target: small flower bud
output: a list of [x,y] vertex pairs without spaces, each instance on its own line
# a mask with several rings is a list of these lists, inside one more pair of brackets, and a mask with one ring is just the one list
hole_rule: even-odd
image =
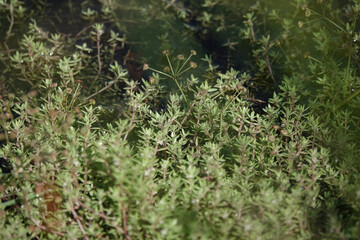
[[289,133],[284,129],[283,129],[279,132],[284,136],[289,136]]
[[273,129],[276,131],[280,129],[280,126],[278,125],[273,125]]
[[145,63],[143,66],[143,70],[145,71],[149,69],[149,65]]
[[183,54],[179,54],[177,57],[178,60],[183,60],[184,59],[184,55]]
[[11,93],[9,93],[8,96],[9,99],[11,100],[15,98],[15,94]]
[[39,93],[35,90],[31,90],[28,94],[29,97],[32,98],[37,96],[38,94]]
[[168,55],[169,54],[169,50],[164,50],[161,52],[165,55]]
[[191,50],[190,53],[190,55],[194,56],[195,54],[196,56],[196,51],[195,50]]
[[202,89],[200,92],[202,96],[203,96],[207,95],[208,91],[206,89]]
[[65,91],[67,94],[71,94],[72,93],[72,89],[70,88],[66,88]]
[[236,85],[237,90],[242,91],[240,92],[245,92],[246,90],[247,89],[243,86],[239,84]]
[[274,142],[276,139],[274,136],[270,135],[268,138],[270,142]]
[[168,67],[164,67],[163,71],[165,72],[169,72],[170,70],[170,68]]
[[97,32],[98,35],[100,36],[104,34],[104,30],[103,29],[99,29]]
[[304,23],[303,21],[298,21],[298,24],[299,28],[302,28]]
[[190,64],[191,68],[196,68],[197,66],[198,65],[194,62],[190,61]]
[[155,78],[154,77],[150,77],[149,80],[151,84],[155,84]]
[[89,102],[91,105],[95,105],[96,102],[92,97],[89,101]]

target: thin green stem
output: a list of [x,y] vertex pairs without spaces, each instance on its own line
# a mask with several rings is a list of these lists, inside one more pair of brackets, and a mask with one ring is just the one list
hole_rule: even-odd
[[180,71],[182,70],[189,60],[191,59],[192,55],[190,54],[189,56],[185,61],[180,68],[178,72],[181,72],[180,74],[177,75],[179,75],[183,72]]
[[228,103],[220,113],[220,138],[222,138],[222,132],[223,118],[223,114],[234,100],[241,94],[241,91],[239,91],[235,97],[228,102]]
[[347,94],[348,86],[349,85],[350,71],[351,60],[352,54],[351,56],[352,48],[352,44],[350,48],[350,52],[349,54],[347,66],[345,80],[344,87],[343,91],[344,89],[344,96],[348,95]]
[[154,69],[150,67],[148,69],[163,75],[169,77],[169,78],[174,80],[178,87],[181,92],[182,95],[186,101],[187,103],[187,99],[179,83],[176,78],[176,76],[172,76],[161,71]]
[[174,71],[170,60],[168,54],[166,54],[166,57],[171,71],[174,76],[175,76],[175,72]]
[[[351,69],[350,69],[352,53],[353,49],[353,45],[352,40],[349,41],[350,47],[350,49],[348,59],[347,67],[346,71],[346,75],[344,89],[344,94],[346,97],[349,84],[350,73]],[[357,14],[356,14],[354,22],[352,26],[352,31],[355,31],[356,22],[357,16]],[[345,102],[347,101],[346,99]]]
[[359,89],[347,98],[341,103],[339,104],[335,107],[335,111],[351,100],[356,97],[356,96],[360,94],[360,89]]
[[178,76],[181,75],[187,71],[192,68],[191,66],[181,72],[177,74]]
[[344,32],[346,32],[345,30],[338,25],[333,21],[325,16],[320,14],[317,12],[311,9],[309,9],[310,11],[316,15],[317,15],[323,18],[332,24],[340,30]]
[[5,40],[6,42],[11,35],[12,31],[12,30],[14,23],[14,16],[13,9],[14,9],[13,7],[9,7],[10,11],[10,24],[9,28],[7,32],[7,35],[5,39],[7,40]]
[[179,74],[178,68],[179,70],[180,60],[177,61],[177,65],[175,71],[175,72],[177,76],[179,75],[178,72]]
[[119,78],[116,78],[116,79],[110,82],[104,87],[98,91],[91,95],[85,98],[84,98],[83,102],[85,103],[86,102],[93,97],[104,91],[109,88],[114,84],[118,82],[119,82]]
[[[350,101],[358,95],[360,94],[360,89],[359,89],[351,95],[342,102],[335,106],[334,112],[338,111],[337,110],[348,102]],[[328,111],[324,113],[320,116],[326,116],[330,114],[330,112]]]
[[319,60],[311,56],[309,56],[307,57],[311,60],[315,60],[314,61],[320,64],[321,64],[323,63]]
[[70,108],[71,109],[75,101],[81,86],[81,85],[79,82],[78,84],[73,95],[70,103],[67,109],[68,112]]
[[163,75],[168,77],[172,79],[174,77],[170,75],[161,71],[154,69],[150,67],[148,69]]
[[173,78],[173,79],[177,85],[179,89],[180,90],[182,95],[187,103],[188,101],[181,87],[176,78]]

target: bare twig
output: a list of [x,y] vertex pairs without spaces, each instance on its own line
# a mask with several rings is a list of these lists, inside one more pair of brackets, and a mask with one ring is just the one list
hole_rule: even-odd
[[270,76],[274,83],[276,83],[273,73],[269,57],[267,50],[266,52],[266,56],[265,54],[267,68],[268,68]]
[[114,84],[118,82],[119,82],[119,78],[118,78],[114,80],[109,82],[107,85],[95,93],[89,96],[84,99],[84,102],[88,102],[87,101],[95,96],[100,93],[106,90],[112,86]]
[[29,216],[32,222],[39,228],[44,231],[60,236],[63,237],[66,235],[64,233],[53,230],[46,227],[42,225],[40,225],[31,215]]
[[74,208],[74,206],[72,200],[70,200],[69,204],[70,202],[71,211],[74,216],[79,227],[84,236],[84,239],[89,240],[89,238],[81,222],[80,218],[76,212]]
[[93,209],[83,203],[79,201],[76,201],[76,203],[83,207],[84,208],[85,208],[94,214],[99,214],[100,217],[106,221],[107,221],[118,231],[122,234],[126,233],[125,232],[122,228],[115,223],[107,216],[102,212],[98,213]]
[[133,113],[129,124],[129,128],[125,135],[123,139],[125,141],[127,139],[128,135],[130,132],[134,127],[135,126],[132,126],[133,123],[135,119],[136,114],[138,107],[138,105],[136,105],[133,111]]
[[[122,215],[123,225],[124,233],[123,231],[124,239],[132,239],[130,235],[128,234],[127,225],[127,214],[126,210],[125,201],[122,201]],[[122,185],[121,189],[122,195],[125,196],[125,191]]]

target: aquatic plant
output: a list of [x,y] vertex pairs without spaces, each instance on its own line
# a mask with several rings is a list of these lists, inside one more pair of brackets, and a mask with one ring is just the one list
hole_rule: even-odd
[[[150,1],[144,4],[136,0],[125,6],[121,1],[84,1],[75,7],[70,0],[50,8],[45,2],[34,3],[36,8],[21,1],[0,0],[0,44],[0,169],[0,239],[61,239],[66,238],[105,239],[355,239],[360,235],[359,142],[359,95],[357,19],[360,3],[354,0],[339,10],[335,10],[336,1],[329,2],[297,0],[290,6],[261,0],[250,6],[242,1]],[[218,54],[211,49],[206,55],[194,48],[203,61],[191,62],[195,50],[186,58],[184,49],[171,42],[173,35],[159,32],[160,45],[154,45],[155,56],[140,55],[133,33],[119,13],[127,11],[129,24],[153,25],[162,19],[175,19],[185,24],[183,40],[194,34],[203,39],[217,32],[221,35]],[[52,18],[46,23],[34,16],[45,16],[49,10],[53,16],[60,16],[65,11],[71,13],[61,24],[61,18]],[[250,51],[244,64],[236,64],[242,46],[247,46]],[[258,90],[266,87],[271,96],[260,95]],[[130,19],[132,11],[142,13]]]

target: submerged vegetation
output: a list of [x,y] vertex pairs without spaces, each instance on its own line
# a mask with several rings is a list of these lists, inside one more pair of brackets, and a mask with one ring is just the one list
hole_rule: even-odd
[[360,234],[360,130],[359,25],[360,1],[259,0],[255,1],[213,0],[189,1],[161,0],[36,1],[0,0],[0,234],[0,239],[357,239]]

